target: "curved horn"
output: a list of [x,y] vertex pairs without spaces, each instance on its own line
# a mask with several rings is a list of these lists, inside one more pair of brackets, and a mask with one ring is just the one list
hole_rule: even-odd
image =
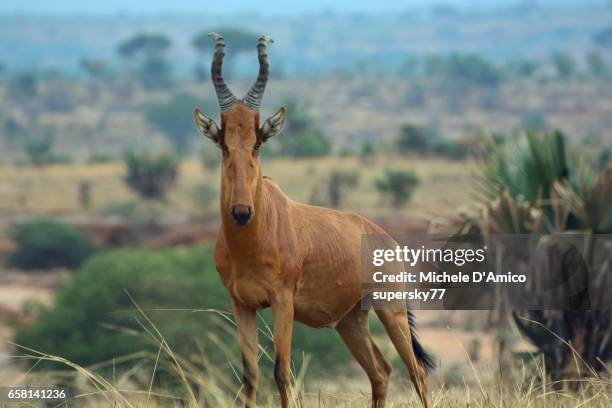
[[222,67],[224,55],[225,42],[223,37],[216,33],[212,32],[207,35],[215,42],[215,51],[213,61],[211,67],[211,78],[214,85],[218,100],[219,105],[222,113],[232,108],[237,104],[236,98],[232,93],[228,86],[225,82],[222,75]]
[[267,45],[273,42],[272,38],[268,36],[263,36],[259,38],[257,46],[260,67],[258,76],[255,82],[243,99],[245,105],[252,110],[258,111],[261,103],[269,75],[269,66],[267,49]]

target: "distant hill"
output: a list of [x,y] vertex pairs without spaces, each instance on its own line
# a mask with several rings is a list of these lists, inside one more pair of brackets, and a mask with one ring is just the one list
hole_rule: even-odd
[[[476,53],[493,60],[510,60],[518,57],[538,59],[548,59],[552,53],[559,51],[581,54],[596,47],[591,37],[612,22],[612,6],[598,5],[545,6],[550,2],[523,2],[517,5],[477,11],[438,6],[431,9],[384,15],[319,13],[297,17],[268,17],[249,14],[218,17],[173,15],[141,17],[126,15],[104,16],[0,16],[0,62],[10,71],[55,67],[70,72],[77,72],[81,58],[101,58],[118,65],[115,48],[118,43],[135,33],[144,31],[164,33],[173,40],[172,61],[179,73],[190,74],[196,57],[189,42],[196,33],[221,27],[238,27],[272,35],[276,40],[272,57],[275,63],[274,69],[288,75],[309,75],[337,70],[358,68],[366,72],[390,71],[398,68],[408,55],[440,54],[454,51]],[[253,74],[253,56],[246,55],[235,63],[238,74]],[[231,56],[231,43],[227,54]]]

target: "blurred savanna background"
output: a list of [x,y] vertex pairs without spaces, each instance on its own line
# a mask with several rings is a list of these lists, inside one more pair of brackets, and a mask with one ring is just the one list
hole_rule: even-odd
[[[240,406],[241,364],[227,297],[215,270],[212,255],[219,219],[220,153],[196,133],[192,115],[195,105],[215,119],[220,115],[209,74],[213,45],[206,33],[214,30],[226,38],[225,78],[238,96],[248,89],[257,75],[256,40],[262,34],[270,35],[271,78],[261,108],[264,117],[286,106],[287,129],[262,149],[263,170],[294,200],[363,214],[393,233],[453,232],[489,234],[612,233],[612,2],[605,0],[518,1],[514,0],[478,1],[298,2],[225,1],[221,3],[145,1],[84,3],[70,0],[43,3],[11,0],[0,3],[0,386],[59,385],[71,388],[74,398],[67,406],[203,406]],[[431,378],[435,406],[610,407],[611,403],[612,324],[609,312],[561,312],[416,311],[420,341],[439,363]],[[369,382],[332,329],[313,330],[296,323],[293,351],[296,406],[369,406]],[[392,406],[417,406],[408,376],[380,325],[372,320],[372,333],[394,366]],[[275,406],[277,397],[272,379],[273,353],[270,317],[265,311],[261,315],[261,406]],[[601,302],[612,285],[610,258],[587,259],[596,275]]]

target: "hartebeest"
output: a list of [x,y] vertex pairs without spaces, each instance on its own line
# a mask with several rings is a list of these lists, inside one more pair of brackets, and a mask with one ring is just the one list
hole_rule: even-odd
[[[215,262],[222,281],[230,294],[244,365],[243,381],[246,407],[255,407],[258,378],[258,336],[256,310],[272,307],[276,361],[274,375],[283,408],[289,405],[290,359],[293,322],[298,321],[317,328],[334,327],[350,351],[368,375],[372,389],[372,406],[384,407],[391,367],[371,338],[368,322],[368,311],[361,308],[361,238],[363,234],[387,234],[380,227],[359,215],[298,203],[285,196],[277,184],[263,174],[259,153],[262,146],[267,140],[281,132],[285,123],[285,111],[283,107],[260,126],[259,109],[269,74],[267,47],[272,40],[262,36],[258,41],[259,74],[253,86],[242,100],[237,100],[223,79],[222,72],[225,44],[224,39],[216,33],[209,33],[215,44],[211,73],[221,111],[221,127],[196,107],[195,120],[198,130],[222,150],[221,197],[221,224],[216,243]],[[411,326],[411,317],[404,306],[401,310],[376,310],[378,315],[400,356],[408,368],[411,379],[424,406],[431,407],[427,381],[427,369],[434,365],[417,340]]]

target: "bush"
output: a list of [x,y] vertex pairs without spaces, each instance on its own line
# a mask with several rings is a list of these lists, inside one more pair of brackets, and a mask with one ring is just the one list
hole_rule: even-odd
[[564,53],[556,53],[553,59],[555,67],[560,78],[568,78],[574,75],[576,70],[576,61],[571,55]]
[[[148,123],[163,134],[172,144],[179,154],[183,154],[188,152],[191,142],[195,139],[197,132],[193,120],[193,111],[195,107],[199,105],[205,111],[212,115],[218,113],[218,109],[210,100],[204,101],[191,95],[190,94],[173,94],[169,101],[161,103],[155,103],[148,106],[145,111],[145,118]],[[212,144],[207,143],[207,147],[211,148]]]
[[281,151],[286,155],[297,158],[315,157],[319,157],[327,155],[331,152],[331,144],[319,129],[312,129],[298,133],[289,138],[282,143]]
[[287,121],[286,128],[282,135],[275,139],[281,154],[293,157],[319,157],[331,153],[332,145],[317,122],[317,118],[313,114],[309,105],[294,99],[286,99],[283,103],[286,109],[286,113]]
[[463,144],[455,141],[442,138],[438,132],[434,128],[415,125],[413,124],[405,124],[401,126],[400,131],[395,141],[395,146],[400,153],[414,153],[439,156],[454,159],[462,159],[467,155],[468,151],[467,147]]
[[391,206],[395,208],[399,208],[405,205],[410,199],[415,188],[418,186],[419,182],[418,178],[413,171],[391,170],[387,169],[382,179],[376,180],[375,185],[377,190],[384,196],[389,197]]
[[127,172],[124,180],[128,186],[142,197],[146,199],[164,199],[169,189],[173,187],[176,182],[178,171],[178,159],[174,154],[168,153],[163,153],[155,155],[147,152],[142,153],[128,152],[125,157],[125,161]]
[[[19,331],[16,337],[17,343],[45,352],[64,357],[78,364],[89,365],[143,350],[150,350],[155,346],[126,329],[142,332],[135,320],[134,307],[126,291],[143,310],[163,308],[184,308],[197,309],[207,307],[229,308],[228,298],[223,296],[209,249],[195,249],[186,252],[166,251],[157,253],[143,250],[130,251],[126,250],[115,251],[92,257],[65,287],[60,288],[54,305],[43,309],[33,326]],[[172,312],[147,312],[172,346],[180,349],[206,333],[210,321],[203,314]]]
[[396,140],[396,146],[401,153],[415,152],[420,153],[428,152],[433,142],[440,138],[438,134],[430,129],[412,124],[405,124],[401,126],[400,131]]
[[40,220],[27,222],[13,226],[9,233],[11,238],[17,245],[17,250],[8,256],[8,263],[14,267],[27,270],[35,269],[72,268],[79,267],[84,260],[93,253],[94,247],[88,236],[74,227],[50,220]]
[[31,138],[27,138],[24,142],[24,148],[25,152],[29,159],[30,163],[36,166],[40,166],[51,163],[52,154],[51,152],[53,145],[53,141],[51,137],[33,137]]
[[343,203],[346,193],[346,189],[353,188],[357,185],[359,177],[356,172],[352,171],[333,170],[330,174],[328,184],[328,193],[330,205],[335,208],[339,208]]
[[368,141],[366,141],[362,143],[359,155],[361,161],[365,163],[371,163],[374,158],[376,155],[376,150],[372,142]]
[[95,152],[90,155],[87,160],[88,165],[89,164],[100,164],[109,163],[116,159],[111,154],[99,152]]
[[[228,360],[228,352],[232,360],[239,356],[238,342],[234,338],[234,329],[226,325],[217,313],[201,311],[212,308],[224,311],[230,310],[230,299],[215,269],[211,247],[196,247],[188,249],[156,252],[146,250],[118,250],[92,257],[65,287],[59,290],[54,304],[41,310],[33,326],[19,329],[15,343],[51,354],[61,356],[81,365],[90,365],[141,351],[157,354],[159,345],[149,342],[136,320],[135,307],[126,291],[155,324],[173,350],[180,356],[188,356],[191,352],[200,354],[203,348],[212,366],[232,372]],[[293,356],[297,365],[303,352],[316,354],[310,367],[315,370],[320,367],[333,368],[332,364],[350,361],[350,355],[338,336],[330,330],[316,330],[295,324]],[[260,345],[269,350],[273,348],[268,337],[260,335]],[[223,338],[223,350],[209,341],[214,336]],[[271,313],[267,310],[262,313],[264,321],[271,327]],[[271,370],[273,363],[262,358],[264,369]],[[201,310],[195,313],[190,310]]]
[[498,68],[493,64],[474,54],[462,54],[454,53],[447,56],[441,57],[430,57],[426,63],[426,72],[430,73],[435,76],[438,76],[447,81],[455,81],[460,80],[466,83],[474,85],[494,87],[500,85],[503,79],[502,74]]

